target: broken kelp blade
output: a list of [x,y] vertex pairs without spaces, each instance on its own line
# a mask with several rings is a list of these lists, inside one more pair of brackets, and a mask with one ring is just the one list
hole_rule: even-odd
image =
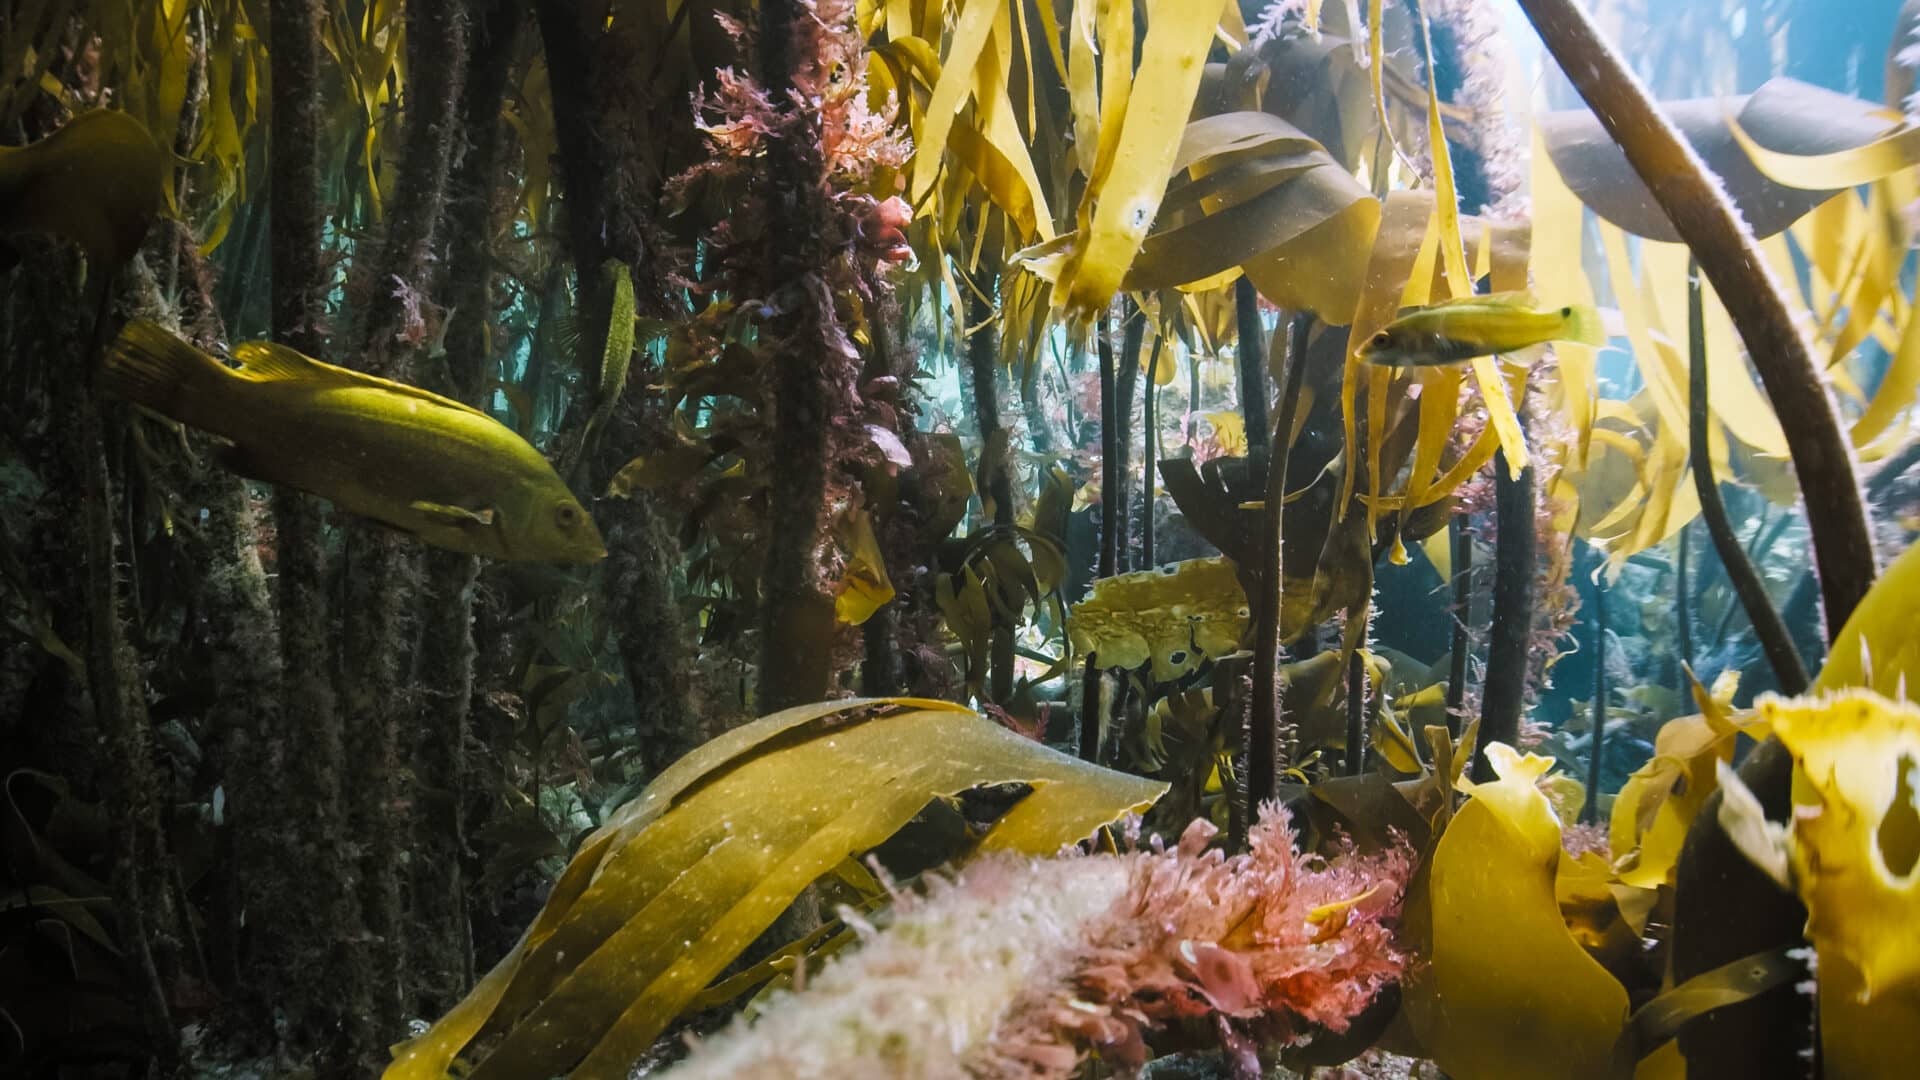
[[1747,857],[1782,885],[1791,885],[1807,907],[1805,933],[1816,949],[1822,1059],[1826,1076],[1840,1077],[1904,1075],[1920,1049],[1920,876],[1912,872],[1920,855],[1920,810],[1912,779],[1920,764],[1920,708],[1861,689],[1838,694],[1785,698],[1765,694],[1755,709],[1793,756],[1793,801],[1789,827],[1766,821],[1760,805],[1730,769],[1720,771],[1728,792],[1718,822]]
[[[1663,110],[1716,174],[1757,237],[1764,238],[1780,232],[1847,185],[1818,190],[1789,187],[1764,176],[1738,142],[1725,121],[1731,112],[1744,132],[1767,150],[1801,157],[1858,148],[1885,134],[1889,124],[1875,104],[1782,77],[1743,98],[1692,99],[1662,103]],[[1543,114],[1538,122],[1553,164],[1579,199],[1607,221],[1652,241],[1678,242],[1679,235],[1617,145],[1590,111],[1581,109]]]

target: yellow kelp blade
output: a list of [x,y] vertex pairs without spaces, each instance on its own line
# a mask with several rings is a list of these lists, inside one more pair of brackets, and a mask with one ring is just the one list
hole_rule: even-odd
[[967,687],[970,693],[979,694],[983,692],[989,659],[989,642],[992,629],[992,617],[985,575],[975,568],[969,566],[954,574],[940,574],[936,580],[935,597],[950,630],[961,643]]
[[1717,787],[1716,764],[1732,762],[1738,733],[1743,729],[1755,737],[1764,737],[1764,730],[1749,724],[1737,725],[1726,716],[1722,703],[1714,702],[1714,707],[1698,715],[1676,718],[1663,725],[1656,736],[1654,755],[1629,777],[1614,800],[1609,826],[1609,848],[1616,861],[1617,881],[1634,888],[1651,889],[1674,883],[1674,869],[1687,833],[1703,804]]
[[[1009,166],[1018,182],[1002,184],[998,199],[1011,216],[1014,206],[1023,207],[1023,214],[1015,219],[1023,238],[1051,239],[1054,235],[1052,216],[1041,180],[1037,174],[1029,147],[1018,125],[1007,90],[1012,77],[1014,41],[1007,4],[999,4],[995,14],[992,39],[982,53],[975,75],[974,97],[976,104],[974,117],[984,141],[996,149]],[[1025,76],[1030,81],[1034,76],[1029,68]]]
[[1863,145],[1823,154],[1803,155],[1777,152],[1761,145],[1730,115],[1726,121],[1729,132],[1761,172],[1770,179],[1790,187],[1822,191],[1847,188],[1869,183],[1920,162],[1920,127],[1907,124],[1898,125],[1880,137]]
[[[1442,261],[1451,297],[1467,296],[1475,290],[1465,259],[1457,195],[1435,81],[1434,64],[1427,64],[1427,100],[1430,152],[1434,167]],[[1474,357],[1470,366],[1488,412],[1490,425],[1504,454],[1510,477],[1517,479],[1529,463],[1526,443],[1499,364],[1493,356]],[[1420,19],[1428,57],[1433,55],[1429,21],[1423,9]],[[1365,339],[1356,337],[1351,346],[1357,348]]]
[[1920,687],[1920,635],[1914,632],[1914,619],[1920,611],[1920,544],[1908,547],[1879,577],[1854,610],[1835,639],[1826,662],[1810,689],[1816,692],[1863,686],[1887,697],[1911,699]]
[[1609,1078],[1617,1075],[1615,1044],[1629,1011],[1626,990],[1573,940],[1560,913],[1555,878],[1561,860],[1560,825],[1536,783],[1553,762],[1494,742],[1486,750],[1500,779],[1471,787],[1471,799],[1453,816],[1409,899],[1406,924],[1426,959],[1403,989],[1404,1011],[1427,1056],[1457,1080],[1500,1080],[1514,1077]]
[[1392,144],[1393,132],[1386,110],[1383,83],[1383,77],[1386,61],[1386,51],[1383,44],[1384,7],[1383,0],[1369,0],[1367,23],[1368,35],[1368,64],[1372,98],[1381,138]]
[[1920,874],[1914,873],[1920,852],[1920,708],[1861,689],[1828,697],[1762,698],[1757,709],[1795,758],[1790,850],[1795,885],[1809,912],[1806,931],[1817,952],[1823,1073],[1834,1078],[1888,1077],[1908,1074],[1920,1052]]
[[[1772,455],[1786,455],[1786,443],[1771,404],[1753,379],[1728,314],[1709,284],[1703,281],[1705,334],[1711,388],[1709,409],[1716,422],[1710,429],[1711,450],[1718,475],[1727,475],[1721,427],[1748,444]],[[1688,317],[1686,304],[1689,254],[1684,245],[1642,241],[1640,245],[1641,294],[1636,303],[1647,312],[1648,323],[1662,333],[1662,351],[1674,376],[1676,401],[1686,403]]]
[[864,508],[853,512],[843,519],[842,534],[847,550],[847,566],[836,591],[836,614],[840,621],[853,625],[861,625],[895,595],[870,517]]
[[[1792,957],[1793,950],[1785,947],[1737,959],[1695,976],[1662,993],[1636,1009],[1622,1038],[1631,1042],[1631,1057],[1642,1060],[1641,1070],[1635,1073],[1636,1078],[1648,1078],[1647,1060],[1657,1060],[1655,1049],[1671,1042],[1687,1022],[1715,1009],[1748,1000],[1804,973],[1804,965]],[[1684,1079],[1686,1074],[1683,1060],[1674,1071],[1651,1074]]]
[[[1552,164],[1538,128],[1533,137],[1531,192],[1533,206],[1530,268],[1539,293],[1574,305],[1594,306],[1593,288],[1582,264],[1585,229],[1584,210]],[[1596,348],[1575,342],[1557,342],[1554,347],[1556,357],[1555,404],[1571,429],[1572,444],[1567,465],[1577,468],[1585,467],[1595,414],[1596,381]]]
[[1572,487],[1578,493],[1579,509],[1574,534],[1594,542],[1604,542],[1631,535],[1646,501],[1644,474],[1646,455],[1644,447],[1637,437],[1645,433],[1626,434],[1607,426],[1597,426],[1593,429],[1584,469],[1570,470]]
[[1070,110],[1073,120],[1073,137],[1074,159],[1082,176],[1091,177],[1096,171],[1099,141],[1098,49],[1096,43],[1095,14],[1096,0],[1075,0],[1070,15],[1067,74]]
[[960,12],[957,23],[947,38],[948,50],[920,125],[914,132],[916,148],[911,181],[911,198],[916,204],[927,196],[940,172],[949,136],[957,114],[974,89],[974,69],[993,29],[995,14],[1006,7],[998,0],[970,0]]
[[421,1036],[397,1048],[387,1078],[443,1078],[454,1057],[478,1035],[501,1035],[468,1075],[476,1078],[566,1074],[579,1078],[621,1077],[667,1025],[814,880],[884,840],[933,800],[985,784],[1028,783],[1036,789],[995,825],[984,846],[1047,854],[1156,799],[1166,786],[1106,770],[1063,756],[956,705],[915,699],[847,700],[787,710],[728,733],[689,754],[585,841],[528,934],[461,1004]]
[[1920,305],[1909,305],[1898,347],[1877,391],[1851,430],[1851,438],[1856,447],[1865,446],[1885,432],[1892,422],[1912,406],[1920,389]]
[[1087,316],[1105,307],[1119,288],[1153,222],[1166,189],[1175,152],[1193,102],[1223,4],[1214,0],[1158,0],[1150,5],[1141,63],[1132,81],[1153,91],[1128,101],[1121,117],[1102,116],[1100,165],[1082,200],[1094,203],[1078,244],[1063,270],[1057,301],[1077,316]]

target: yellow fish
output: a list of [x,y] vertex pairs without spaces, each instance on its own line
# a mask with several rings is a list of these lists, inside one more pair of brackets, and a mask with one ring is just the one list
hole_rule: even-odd
[[37,232],[52,233],[77,242],[91,258],[117,266],[137,251],[153,218],[164,210],[169,199],[171,155],[157,143],[142,124],[123,112],[99,109],[82,113],[44,138],[24,147],[0,148],[0,237]]
[[257,341],[234,348],[235,370],[152,322],[136,321],[124,329],[107,356],[103,382],[108,389],[138,404],[232,441],[223,463],[240,474],[322,495],[343,509],[387,523],[440,548],[499,559],[590,563],[605,557],[604,543],[593,521],[540,453],[512,431],[474,408],[420,389],[326,364],[279,345]]
[[1607,341],[1598,311],[1588,306],[1569,306],[1539,311],[1528,294],[1515,292],[1461,298],[1408,311],[1378,331],[1360,346],[1357,354],[1368,363],[1401,366],[1426,366],[1450,364],[1484,356],[1509,353],[1558,339],[1601,347]]

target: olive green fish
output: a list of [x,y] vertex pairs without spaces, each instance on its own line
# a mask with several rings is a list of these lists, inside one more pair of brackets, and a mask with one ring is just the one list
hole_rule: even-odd
[[341,508],[398,527],[437,547],[499,559],[590,563],[607,554],[595,524],[543,456],[514,432],[476,409],[417,388],[325,364],[282,346],[261,342],[239,345],[232,354],[242,367],[230,368],[154,323],[138,321],[126,326],[108,354],[102,385],[135,403],[233,442],[222,462],[237,473],[324,496]]
[[1400,366],[1429,366],[1455,363],[1483,356],[1510,353],[1551,341],[1571,341],[1596,346],[1605,345],[1606,337],[1598,312],[1591,307],[1573,306],[1539,310],[1529,295],[1518,292],[1465,297],[1408,311],[1372,335],[1358,350],[1358,356],[1370,363]]

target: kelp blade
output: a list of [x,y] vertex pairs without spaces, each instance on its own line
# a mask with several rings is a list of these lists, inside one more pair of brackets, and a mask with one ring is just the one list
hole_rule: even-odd
[[1911,696],[1920,686],[1920,636],[1913,633],[1912,622],[1920,593],[1920,543],[1902,553],[1879,578],[1847,619],[1811,689],[1816,692],[1866,686],[1887,697]]
[[439,1077],[473,1039],[501,1036],[471,1072],[474,1077],[570,1074],[581,1077],[620,1076],[673,1019],[816,878],[883,841],[933,800],[986,784],[1027,783],[1036,789],[987,834],[983,846],[1045,854],[1157,799],[1166,786],[1087,765],[1015,735],[973,712],[937,701],[891,700],[838,702],[790,710],[735,730],[690,754],[586,841],[526,937],[464,1001],[421,1037],[397,1048],[389,1079]]
[[1536,783],[1553,762],[1494,742],[1487,751],[1501,779],[1472,786],[1472,796],[1453,817],[1409,898],[1407,924],[1427,963],[1403,990],[1405,1013],[1426,1054],[1459,1080],[1536,1076],[1608,1078],[1617,1074],[1616,1041],[1628,1017],[1627,991],[1575,941],[1564,922],[1556,896],[1556,873],[1562,859],[1559,821]]

